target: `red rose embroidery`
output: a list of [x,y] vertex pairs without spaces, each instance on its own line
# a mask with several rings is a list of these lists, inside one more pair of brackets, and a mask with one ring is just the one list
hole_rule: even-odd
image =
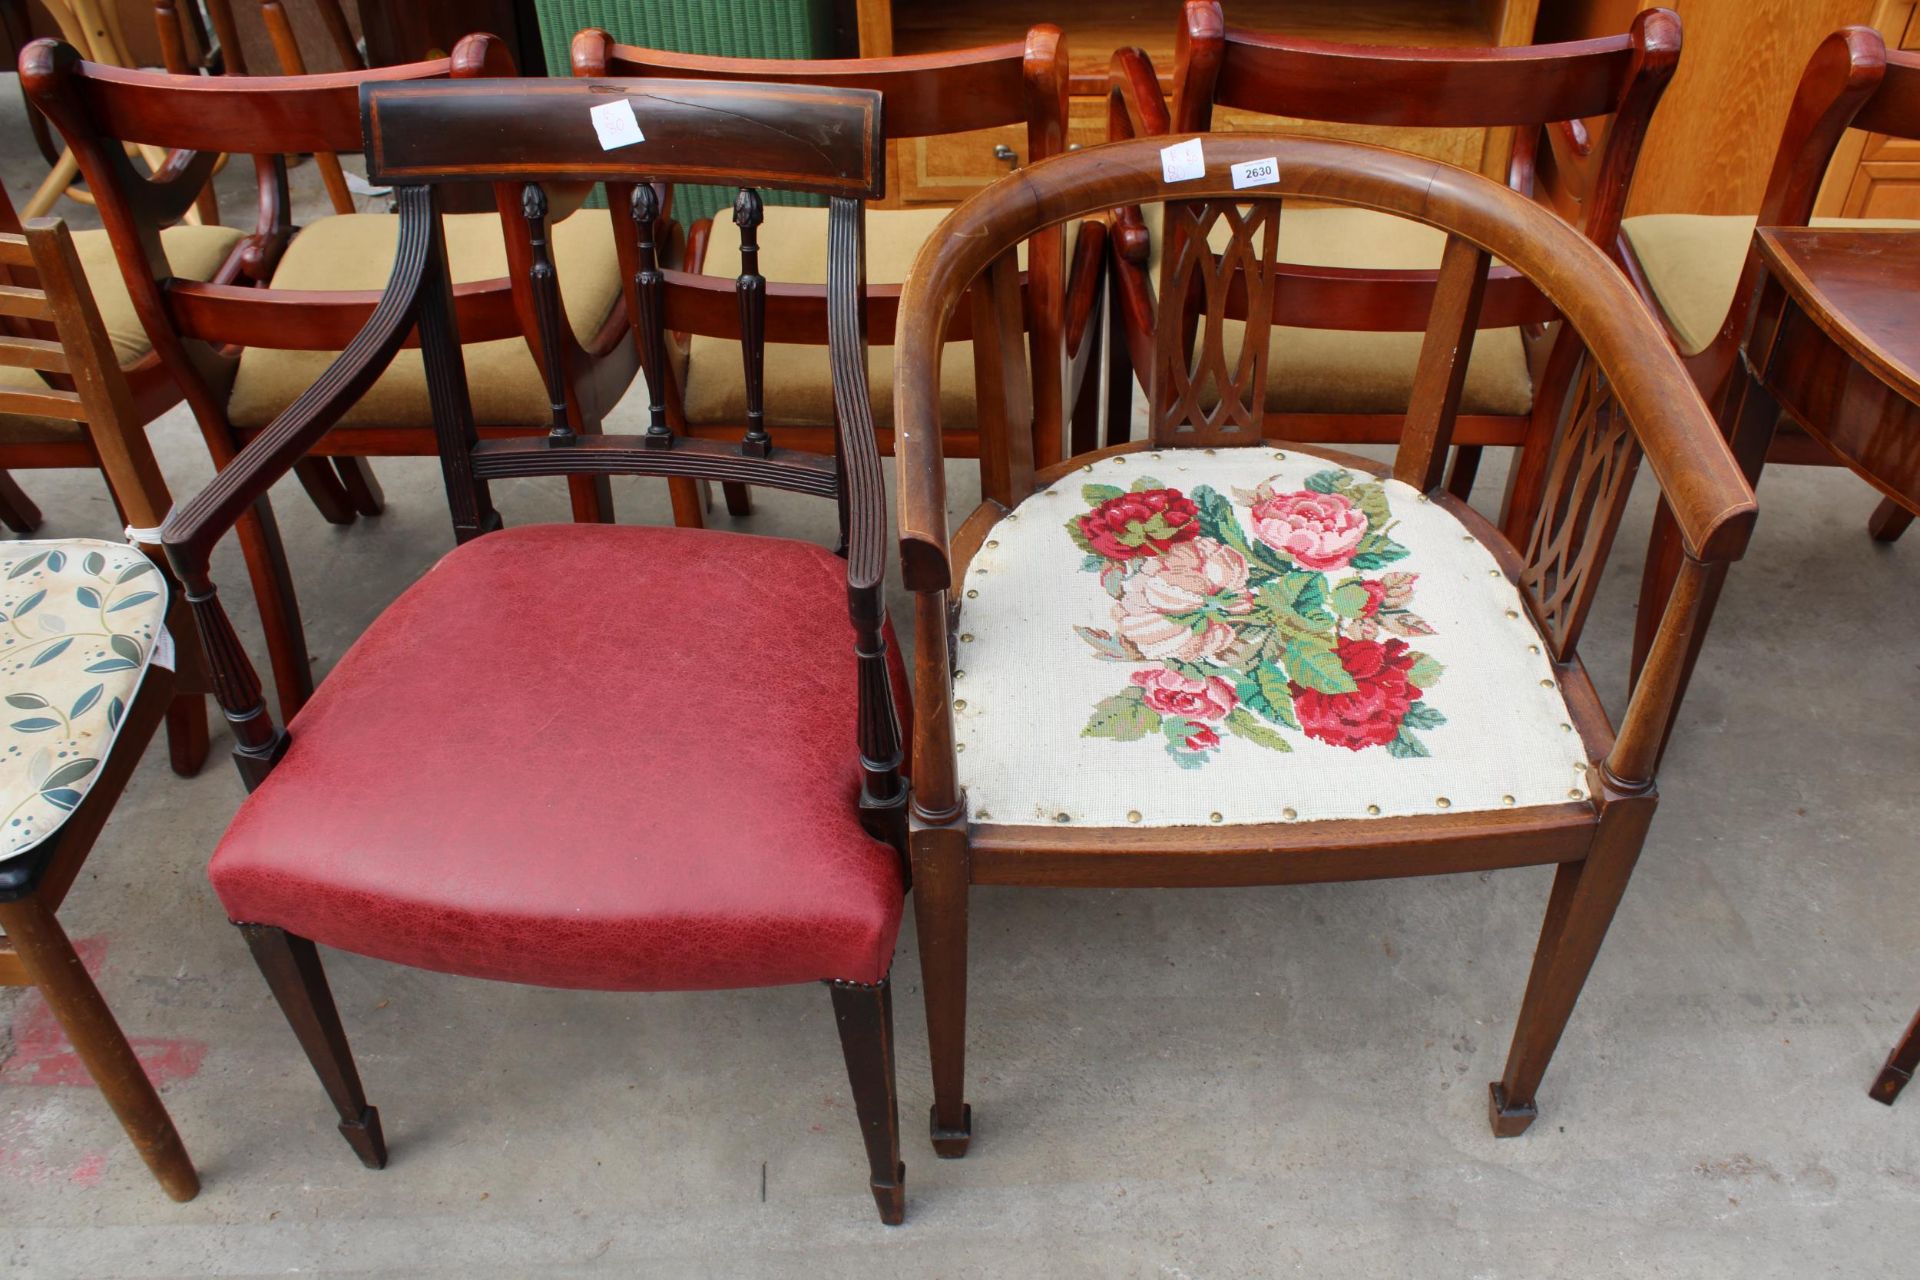
[[1362,580],[1359,584],[1368,596],[1367,602],[1362,608],[1360,616],[1370,618],[1375,616],[1389,593],[1388,585],[1379,581]]
[[1192,730],[1183,740],[1185,748],[1192,753],[1215,749],[1220,746],[1221,740],[1218,734],[1210,727],[1189,722],[1188,728]]
[[1116,561],[1159,555],[1173,545],[1195,538],[1199,532],[1197,504],[1173,488],[1126,493],[1107,500],[1077,521],[1083,535],[1096,553]]
[[1226,716],[1236,705],[1238,698],[1232,683],[1220,677],[1192,679],[1165,666],[1133,672],[1130,681],[1145,690],[1145,705],[1165,716],[1204,720],[1217,720]]
[[1338,569],[1349,563],[1368,529],[1367,517],[1344,495],[1307,490],[1274,495],[1254,504],[1249,511],[1256,537],[1286,555],[1304,568],[1323,571]]
[[1291,684],[1295,711],[1303,731],[1312,738],[1356,751],[1393,742],[1412,702],[1421,698],[1422,690],[1409,683],[1407,675],[1415,660],[1406,642],[1396,638],[1380,641],[1340,638],[1336,645],[1341,665],[1359,686],[1353,693],[1329,694]]

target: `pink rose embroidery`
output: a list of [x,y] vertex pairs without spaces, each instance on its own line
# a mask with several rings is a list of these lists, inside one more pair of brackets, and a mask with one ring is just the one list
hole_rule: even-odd
[[1165,666],[1133,672],[1129,681],[1143,689],[1145,705],[1165,716],[1176,716],[1202,720],[1219,720],[1232,711],[1238,700],[1233,684],[1221,677],[1191,678]]
[[1151,659],[1196,662],[1214,657],[1230,646],[1237,636],[1230,625],[1212,617],[1196,628],[1190,616],[1210,609],[1224,615],[1246,615],[1253,604],[1246,592],[1249,570],[1244,556],[1212,539],[1199,538],[1174,546],[1144,564],[1126,582],[1112,612],[1121,634]]
[[1366,516],[1343,494],[1300,491],[1274,495],[1254,504],[1251,509],[1252,524],[1256,536],[1306,569],[1326,571],[1346,566],[1369,528]]

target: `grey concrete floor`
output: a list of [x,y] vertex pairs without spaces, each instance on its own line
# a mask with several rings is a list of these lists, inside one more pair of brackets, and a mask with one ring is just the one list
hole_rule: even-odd
[[[599,995],[480,983],[331,954],[330,975],[394,1156],[386,1172],[362,1170],[334,1132],[330,1109],[204,878],[204,862],[242,794],[221,733],[202,776],[179,780],[151,748],[62,914],[98,963],[101,989],[151,1062],[206,1187],[184,1207],[163,1198],[93,1089],[69,1079],[37,995],[0,991],[0,1274],[27,1277],[324,1275],[996,1276],[1912,1276],[1920,1249],[1920,1096],[1888,1111],[1864,1090],[1920,996],[1919,800],[1920,540],[1879,548],[1862,531],[1873,498],[1844,472],[1782,469],[1769,473],[1755,546],[1733,576],[1671,753],[1652,839],[1541,1094],[1542,1120],[1521,1140],[1495,1141],[1486,1127],[1485,1082],[1499,1075],[1549,883],[1547,871],[1307,888],[1171,892],[976,892],[970,1089],[978,1136],[964,1162],[936,1162],[921,1136],[930,1095],[912,922],[895,965],[910,1219],[900,1230],[875,1222],[826,995],[813,988],[679,995]],[[276,495],[318,663],[324,671],[380,609],[452,544],[434,463],[381,461],[389,513],[345,529],[326,526],[295,489]],[[1651,486],[1644,477],[1584,649],[1610,708],[1618,714]],[[116,522],[97,477],[39,472],[22,480],[49,515],[46,535],[114,536]],[[190,421],[176,412],[153,429],[177,496],[194,491],[211,470]],[[530,482],[497,491],[509,522],[565,519],[559,486]],[[821,509],[771,498],[749,522],[757,531],[826,537]],[[21,149],[17,97],[0,84],[9,189],[19,196],[41,170]],[[621,520],[665,522],[659,485],[618,483]],[[248,623],[244,577],[230,549],[221,566],[238,619]],[[228,209],[246,210],[245,173],[228,173]]]

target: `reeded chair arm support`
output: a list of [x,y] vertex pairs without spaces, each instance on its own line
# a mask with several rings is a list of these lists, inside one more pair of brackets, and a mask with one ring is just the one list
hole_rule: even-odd
[[[1649,784],[1666,708],[1677,694],[1677,665],[1727,564],[1743,553],[1755,515],[1754,498],[1678,358],[1650,324],[1632,289],[1601,251],[1547,210],[1497,183],[1441,163],[1374,147],[1309,139],[1215,135],[1208,140],[1206,176],[1169,188],[1161,179],[1158,140],[1145,138],[1115,142],[1023,169],[954,211],[916,259],[899,318],[899,346],[926,358],[902,363],[895,391],[902,565],[906,586],[930,602],[951,587],[944,462],[938,422],[939,334],[974,278],[1016,239],[1096,209],[1153,201],[1234,198],[1229,166],[1277,154],[1279,179],[1260,196],[1305,198],[1359,206],[1425,222],[1512,265],[1536,285],[1584,339],[1678,519],[1690,565],[1668,606],[1669,621],[1652,672],[1636,687],[1608,765],[1614,781],[1632,790]],[[942,750],[927,680],[944,680],[944,664],[921,659],[920,750]],[[944,607],[918,609],[920,654],[944,650]],[[916,752],[916,779],[926,778],[926,763]]]

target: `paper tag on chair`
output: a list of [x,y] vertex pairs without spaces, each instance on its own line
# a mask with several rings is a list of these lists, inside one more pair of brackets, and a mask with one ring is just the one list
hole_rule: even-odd
[[1237,190],[1251,187],[1274,184],[1278,181],[1277,156],[1263,159],[1232,164],[1230,170],[1233,188]]
[[175,647],[170,633],[163,625],[156,636],[151,659],[152,664],[171,671],[176,669]]
[[603,150],[610,150],[645,141],[630,99],[623,97],[590,108],[590,117]]
[[1205,173],[1205,163],[1201,140],[1197,137],[1186,141],[1165,147],[1160,150],[1164,181],[1171,183],[1201,178]]

